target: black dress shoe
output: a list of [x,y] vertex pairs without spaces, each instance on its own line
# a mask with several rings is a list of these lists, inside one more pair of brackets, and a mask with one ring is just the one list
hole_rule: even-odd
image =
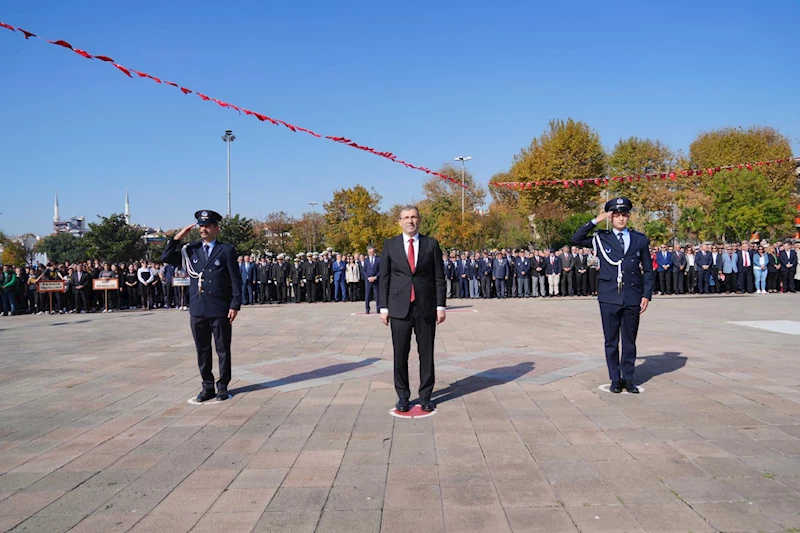
[[200,402],[204,402],[215,398],[215,394],[213,389],[205,389],[196,397],[196,401]]
[[629,393],[633,394],[637,394],[640,392],[636,385],[634,385],[631,381],[630,383],[626,383],[625,388],[625,390]]
[[229,395],[226,387],[218,387],[218,392],[216,396],[217,401],[223,401],[228,399]]
[[611,393],[621,393],[623,389],[621,383],[619,382],[612,382],[609,389]]
[[409,401],[407,400],[399,399],[396,405],[396,411],[399,412],[404,413],[409,411],[410,407]]
[[430,400],[423,400],[420,402],[422,411],[427,412],[431,412],[435,410],[435,404]]

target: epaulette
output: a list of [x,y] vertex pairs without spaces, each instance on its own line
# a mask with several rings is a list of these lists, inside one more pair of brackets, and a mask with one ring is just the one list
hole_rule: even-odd
[[594,233],[602,235],[605,234],[610,234],[613,232],[610,230],[602,229],[598,229],[594,231],[596,232]]
[[629,232],[633,234],[635,234],[645,237],[647,236],[644,233],[634,230],[629,229]]

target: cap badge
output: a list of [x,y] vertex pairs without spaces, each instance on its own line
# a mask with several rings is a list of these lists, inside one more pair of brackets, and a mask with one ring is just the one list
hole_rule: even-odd
[[208,217],[208,212],[206,211],[202,211],[201,214],[202,217]]
[[623,204],[623,199],[618,197],[616,201],[617,205],[619,205]]

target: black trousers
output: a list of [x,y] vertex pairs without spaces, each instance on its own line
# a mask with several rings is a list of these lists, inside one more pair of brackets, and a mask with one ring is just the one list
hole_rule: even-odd
[[658,271],[657,274],[659,281],[659,286],[660,292],[665,293],[671,293],[672,291],[671,275],[672,273],[668,271]]
[[580,296],[587,296],[587,272],[576,272],[576,293]]
[[591,266],[588,271],[589,290],[592,295],[595,295],[597,292],[597,270]]
[[293,288],[295,303],[300,303],[302,299],[302,287],[299,282],[297,283],[293,283]]
[[286,290],[287,288],[285,282],[278,282],[276,285],[276,293],[277,291],[276,297],[278,303],[286,303],[287,298],[286,297]]
[[724,288],[726,293],[736,292],[738,283],[738,273],[730,273],[725,275]]
[[701,268],[697,272],[697,282],[698,294],[705,294],[709,293],[710,270],[705,270]]
[[573,295],[573,271],[565,271],[561,273],[560,284],[560,292],[561,296]]
[[421,400],[430,400],[435,381],[434,362],[434,342],[436,326],[436,313],[420,314],[415,304],[411,302],[408,315],[402,319],[391,318],[390,323],[394,353],[394,379],[396,392],[400,399],[410,400],[410,393],[408,363],[412,331],[416,337],[420,366],[420,381],[419,396]]
[[[640,310],[639,306],[624,306],[600,302],[600,306],[602,322],[605,340],[605,350],[607,366],[610,380],[615,381],[623,380],[629,383],[633,383],[636,354],[636,340],[639,326]],[[620,340],[622,345],[620,358]]]
[[330,302],[332,298],[331,291],[331,284],[329,279],[326,278],[321,281],[322,297],[322,302]]
[[788,269],[784,267],[781,270],[781,278],[783,287],[782,292],[796,292],[795,284],[794,280],[795,270],[793,269]]
[[686,292],[690,294],[697,292],[697,272],[694,267],[689,267],[686,272]]
[[742,292],[753,293],[755,292],[754,277],[752,263],[751,266],[746,268],[742,266],[742,270],[738,274],[738,290]]
[[76,311],[89,311],[90,309],[89,303],[90,297],[90,293],[85,290],[74,290],[75,300],[75,307]]
[[469,298],[469,278],[463,278],[459,277],[459,298]]
[[376,304],[376,308],[379,308],[380,305],[378,301],[379,297],[378,282],[371,282],[366,279],[364,283],[365,289],[365,310],[368,311],[370,310],[370,301],[374,298]]
[[680,270],[679,266],[675,271],[672,272],[673,278],[673,292],[676,294],[684,294],[684,278],[685,274],[683,270]]
[[213,335],[214,342],[218,356],[220,376],[217,382],[218,386],[226,388],[231,379],[231,360],[230,351],[232,335],[232,327],[227,316],[210,318],[190,316],[190,324],[196,347],[198,365],[202,380],[203,390],[214,390],[214,382],[211,340]]

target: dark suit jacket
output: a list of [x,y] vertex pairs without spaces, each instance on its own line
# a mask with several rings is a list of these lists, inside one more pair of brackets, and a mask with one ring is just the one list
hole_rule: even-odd
[[[553,254],[552,256],[543,258],[545,262],[544,271],[545,275],[557,274],[561,275],[562,271],[562,267],[561,258]],[[551,266],[551,257],[553,258],[553,263]]]
[[797,255],[794,249],[790,249],[788,252],[783,250],[780,251],[779,256],[780,263],[783,269],[790,268],[786,266],[791,263],[793,269],[797,264]]
[[[242,280],[236,252],[232,245],[217,241],[208,260],[202,250],[202,241],[197,241],[187,245],[187,254],[192,267],[196,273],[203,272],[203,291],[201,295],[198,290],[198,280],[191,277],[190,294],[190,312],[192,316],[209,318],[226,317],[230,309],[239,311],[241,307],[241,300]],[[181,267],[182,259],[181,252],[182,242],[170,238],[162,255],[162,262]]]
[[[72,280],[73,286],[76,290],[87,291],[92,291],[92,278],[90,274],[85,271],[81,273],[76,271],[72,275]],[[81,290],[76,288],[80,285],[85,285]]]
[[[741,273],[745,267],[743,266],[744,258],[744,250],[739,250],[737,254],[737,262],[738,272]],[[749,255],[749,269],[752,269],[754,252],[751,250],[746,251]]]
[[[597,230],[603,250],[597,250],[600,260],[600,270],[598,274],[598,302],[627,306],[639,306],[643,297],[651,299],[654,286],[653,267],[649,251],[649,241],[644,234],[629,229],[630,242],[626,252],[610,230]],[[588,235],[596,227],[590,222],[580,228],[571,238],[571,243],[577,246],[588,247],[593,247],[593,238]],[[620,292],[617,281],[618,267],[612,265],[605,260],[602,252],[605,252],[612,261],[622,260],[623,286]]]
[[388,308],[390,318],[405,319],[409,312],[412,283],[415,291],[415,306],[420,315],[435,315],[437,307],[446,307],[446,287],[443,261],[440,245],[435,239],[419,234],[418,254],[415,271],[412,275],[404,245],[404,234],[385,240],[381,261],[381,274],[379,281],[380,308]]
[[369,277],[380,277],[380,258],[377,256],[374,257],[374,265],[370,265],[370,259],[367,255],[364,260],[363,274],[363,278],[367,284],[370,282],[366,279]]

